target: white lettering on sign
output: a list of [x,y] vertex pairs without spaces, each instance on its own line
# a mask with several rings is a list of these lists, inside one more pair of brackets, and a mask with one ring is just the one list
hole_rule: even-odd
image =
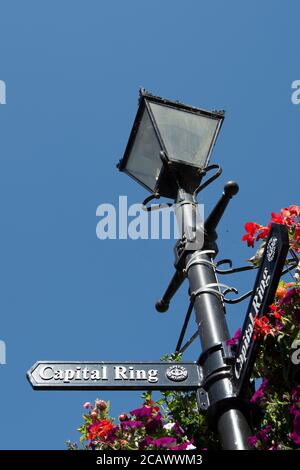
[[[108,381],[108,373],[107,366],[103,366],[93,369],[86,367],[82,367],[78,366],[74,368],[65,369],[53,366],[48,364],[42,367],[39,371],[40,378],[44,381],[56,381],[65,383],[69,383],[79,381]],[[158,383],[158,369],[153,369],[146,370],[144,369],[137,369],[132,366],[127,367],[120,365],[113,367],[113,380],[120,381],[146,381],[150,383]]]
[[294,365],[299,365],[300,363],[300,340],[295,339],[292,344],[291,347],[292,349],[296,349],[295,350],[291,355],[291,360]]
[[150,383],[154,383],[158,382],[158,370],[152,369],[145,371],[147,370],[141,369],[136,369],[132,366],[128,367],[122,366],[116,366],[114,367],[115,373],[114,379],[117,380],[145,380],[149,382]]
[[241,377],[242,371],[247,359],[248,352],[251,345],[253,339],[254,323],[254,318],[260,311],[261,306],[263,302],[266,290],[269,285],[271,277],[267,267],[265,267],[261,281],[255,293],[252,303],[250,312],[248,318],[248,323],[245,328],[241,342],[242,346],[239,353],[235,363],[234,370],[235,376],[238,380]]
[[39,375],[42,380],[49,381],[61,381],[64,383],[69,383],[73,381],[77,381],[88,380],[97,381],[101,380],[104,381],[108,380],[107,375],[107,367],[105,366],[100,367],[100,369],[90,369],[86,367],[83,368],[78,366],[78,367],[71,369],[63,369],[55,368],[49,365],[40,368]]

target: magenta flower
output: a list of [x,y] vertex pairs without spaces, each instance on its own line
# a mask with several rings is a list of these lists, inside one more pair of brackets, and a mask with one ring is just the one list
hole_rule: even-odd
[[172,437],[162,437],[155,440],[154,440],[152,444],[156,447],[159,448],[173,448],[176,444],[176,439]]
[[177,423],[175,423],[172,429],[172,432],[173,430],[175,434],[179,436],[183,436],[185,433],[181,426]]
[[263,378],[262,383],[258,389],[253,395],[251,398],[250,402],[252,403],[256,403],[257,401],[257,400],[265,398],[264,391],[265,393],[265,388],[268,382],[269,381],[265,378]]
[[283,324],[281,320],[282,319],[275,318],[275,326],[278,331],[281,331],[283,328]]
[[300,408],[299,410],[300,404],[300,385],[298,385],[292,390],[291,397],[292,404],[293,405],[289,406],[289,412],[294,415],[295,415],[298,413],[300,413]]
[[120,429],[121,428],[117,425],[115,426],[109,430],[108,431],[106,437],[106,441],[110,443],[113,443],[117,438],[117,434]]
[[227,346],[231,346],[237,344],[239,339],[241,335],[241,328],[238,328],[238,329],[235,333],[233,337],[233,338],[226,340],[226,344]]
[[121,423],[121,427],[123,430],[127,430],[141,428],[143,425],[142,421],[136,420],[130,420],[126,421],[122,421]]
[[151,417],[152,413],[151,407],[145,406],[142,407],[131,411],[130,414],[134,416],[138,419],[141,419],[147,417]]
[[290,437],[296,445],[300,445],[300,411],[296,411],[294,414],[293,427],[293,431],[290,435]]
[[269,439],[269,432],[271,431],[272,427],[271,425],[268,425],[266,426],[260,430],[257,434],[258,439],[262,441],[263,443],[267,443]]
[[294,311],[294,315],[296,322],[298,328],[300,328],[300,309],[296,309],[298,310]]
[[299,293],[299,289],[293,288],[292,288],[288,290],[284,297],[280,300],[279,305],[285,304],[287,305],[291,304],[293,298],[298,291]]
[[275,444],[271,446],[268,450],[274,451],[278,451],[282,449],[281,448],[280,444]]
[[189,442],[186,442],[182,443],[173,447],[172,446],[172,450],[186,450],[189,445],[191,445],[191,443]]
[[297,385],[292,391],[292,392],[291,396],[292,402],[296,403],[299,403],[300,405],[300,385]]
[[154,439],[150,436],[146,436],[139,444],[139,449],[142,450],[146,449],[148,446],[153,445]]
[[151,419],[148,420],[145,425],[146,431],[149,433],[155,431],[160,428],[162,428],[162,423],[161,414],[159,413]]
[[251,436],[248,438],[248,442],[250,446],[255,447],[256,447],[256,445],[258,441],[257,437],[255,436],[257,435],[252,435],[254,436]]

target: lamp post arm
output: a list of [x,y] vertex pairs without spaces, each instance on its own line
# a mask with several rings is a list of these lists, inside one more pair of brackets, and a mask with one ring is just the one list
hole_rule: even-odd
[[231,198],[238,193],[239,187],[237,183],[233,181],[230,181],[225,185],[223,193],[221,197],[210,214],[207,218],[205,222],[205,230],[208,237],[217,237],[215,232],[218,224],[223,215],[226,208]]
[[162,298],[156,302],[155,307],[158,312],[163,313],[167,311],[169,307],[169,304],[172,298],[175,294],[183,282],[185,277],[183,271],[176,270],[174,275],[171,280]]

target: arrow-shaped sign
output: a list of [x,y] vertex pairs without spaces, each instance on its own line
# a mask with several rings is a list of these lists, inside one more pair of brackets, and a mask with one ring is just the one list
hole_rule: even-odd
[[197,363],[191,362],[180,363],[174,362],[101,362],[80,362],[72,361],[68,362],[58,361],[39,361],[27,372],[27,377],[32,386],[36,390],[172,390],[196,390],[202,385],[202,372],[201,368]]

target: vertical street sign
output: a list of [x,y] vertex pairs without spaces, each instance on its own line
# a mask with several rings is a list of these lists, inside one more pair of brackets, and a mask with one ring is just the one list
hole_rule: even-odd
[[267,313],[269,306],[272,304],[289,248],[289,244],[288,231],[286,225],[272,224],[265,248],[257,277],[255,283],[253,292],[247,312],[237,349],[233,367],[233,374],[237,396],[241,392],[246,385],[250,377],[259,345],[258,341],[254,339],[254,326],[255,318],[258,318]]

